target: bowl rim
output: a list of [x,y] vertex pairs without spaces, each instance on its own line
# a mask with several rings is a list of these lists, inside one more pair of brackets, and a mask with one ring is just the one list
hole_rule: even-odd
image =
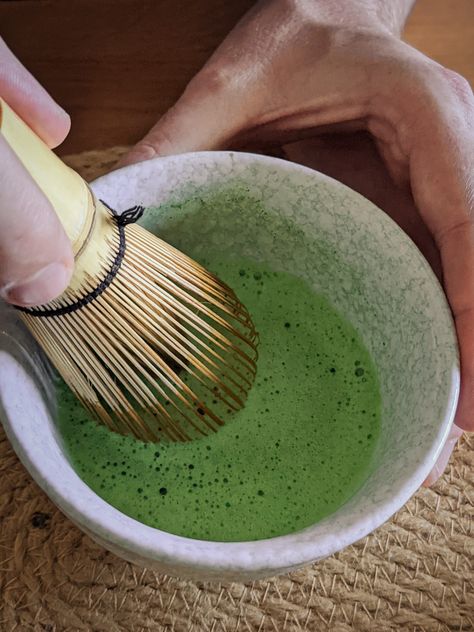
[[[35,458],[35,452],[28,449],[7,418],[6,430],[20,458],[38,483],[58,506],[75,522],[87,531],[146,560],[168,562],[178,566],[217,570],[247,572],[295,567],[328,556],[360,539],[381,525],[403,506],[424,481],[439,455],[454,419],[460,387],[457,347],[454,345],[450,368],[451,379],[443,416],[439,421],[437,434],[424,455],[398,483],[395,493],[390,499],[375,505],[372,511],[337,532],[337,536],[311,539],[311,531],[315,526],[330,521],[335,513],[301,531],[256,541],[228,542],[206,541],[174,535],[144,524],[124,514],[101,498],[76,475],[77,482],[94,502],[84,503],[79,507],[72,501],[69,487],[48,474],[48,466],[39,458]],[[302,165],[274,157],[235,151],[205,151],[155,158],[110,172],[91,183],[92,191],[114,182],[118,175],[126,173],[129,179],[146,167],[150,172],[178,162],[215,164],[223,161],[256,162],[287,172],[305,174],[316,182],[329,183],[339,188],[344,187],[347,195],[365,198],[337,180]],[[436,293],[441,305],[447,306],[444,291],[428,263],[415,244],[389,216],[366,200],[371,207],[378,210],[376,222],[384,222],[390,231],[409,248],[418,252],[420,271],[437,289]],[[110,508],[106,513],[117,518],[112,521],[96,508],[102,504]],[[76,473],[64,455],[65,465]],[[451,334],[455,336],[454,324],[451,318]]]

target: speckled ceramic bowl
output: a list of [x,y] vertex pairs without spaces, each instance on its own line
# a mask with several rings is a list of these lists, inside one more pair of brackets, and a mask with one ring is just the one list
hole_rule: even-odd
[[[443,293],[427,262],[401,230],[386,216],[364,198],[328,177],[294,164],[262,156],[222,152],[192,154],[154,160],[111,173],[92,185],[98,195],[119,211],[138,203],[155,206],[191,198],[195,203],[186,205],[187,212],[169,203],[158,221],[161,236],[196,256],[204,253],[210,241],[231,252],[269,262],[274,266],[304,277],[315,289],[324,294],[358,328],[378,368],[383,400],[383,428],[370,475],[360,491],[334,514],[297,533],[256,542],[224,543],[199,541],[176,536],[148,527],[116,510],[91,491],[70,466],[55,427],[54,400],[46,363],[10,308],[0,307],[0,398],[3,423],[16,452],[38,483],[69,518],[104,546],[131,561],[175,575],[204,579],[248,579],[274,575],[322,558],[358,540],[389,518],[416,491],[434,464],[451,425],[457,401],[459,382],[457,349],[452,320]],[[269,233],[265,215],[272,214],[273,233]],[[248,213],[258,201],[265,211]]]

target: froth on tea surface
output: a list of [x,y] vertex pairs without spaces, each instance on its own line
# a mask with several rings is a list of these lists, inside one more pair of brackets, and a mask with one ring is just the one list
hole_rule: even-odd
[[59,387],[59,427],[67,450],[78,473],[95,492],[116,508],[142,522],[174,534],[207,540],[226,541],[256,540],[290,533],[308,526],[333,512],[352,496],[363,483],[368,473],[380,426],[380,396],[374,365],[359,336],[352,326],[336,312],[325,298],[314,293],[303,280],[249,260],[224,259],[222,253],[208,254],[202,263],[230,285],[250,311],[260,336],[257,380],[244,409],[240,411],[216,434],[185,444],[147,444],[115,434],[89,420],[87,414],[64,385]]

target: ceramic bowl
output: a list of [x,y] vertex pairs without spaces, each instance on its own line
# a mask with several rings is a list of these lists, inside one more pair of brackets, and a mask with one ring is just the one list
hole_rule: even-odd
[[[111,173],[92,184],[97,195],[119,211],[139,203],[162,208],[153,221],[161,236],[194,256],[202,255],[210,245],[265,262],[304,278],[319,292],[323,293],[360,333],[376,364],[382,392],[382,431],[368,479],[355,496],[332,515],[299,532],[260,541],[231,543],[207,542],[175,536],[137,522],[106,503],[81,480],[70,465],[55,426],[54,399],[48,365],[10,307],[0,307],[0,396],[3,425],[18,455],[39,485],[68,517],[95,540],[129,561],[175,575],[196,579],[243,580],[275,575],[326,557],[368,534],[395,513],[421,485],[437,458],[452,422],[460,386],[456,337],[445,295],[425,259],[402,231],[387,216],[360,195],[324,175],[295,164],[268,157],[228,152],[205,152],[149,161]],[[269,232],[266,218],[271,214],[273,231]],[[184,211],[178,203],[192,199]]]

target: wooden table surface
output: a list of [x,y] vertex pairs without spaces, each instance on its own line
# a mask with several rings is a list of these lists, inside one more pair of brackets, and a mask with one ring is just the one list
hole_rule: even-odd
[[[129,144],[138,139],[177,98],[189,80],[247,8],[253,4],[253,0],[178,0],[40,0],[13,0],[0,3],[1,34],[16,54],[72,116],[73,124],[71,134],[60,149],[61,154],[122,144]],[[405,39],[443,64],[463,74],[474,84],[474,0],[419,0],[407,24]]]

